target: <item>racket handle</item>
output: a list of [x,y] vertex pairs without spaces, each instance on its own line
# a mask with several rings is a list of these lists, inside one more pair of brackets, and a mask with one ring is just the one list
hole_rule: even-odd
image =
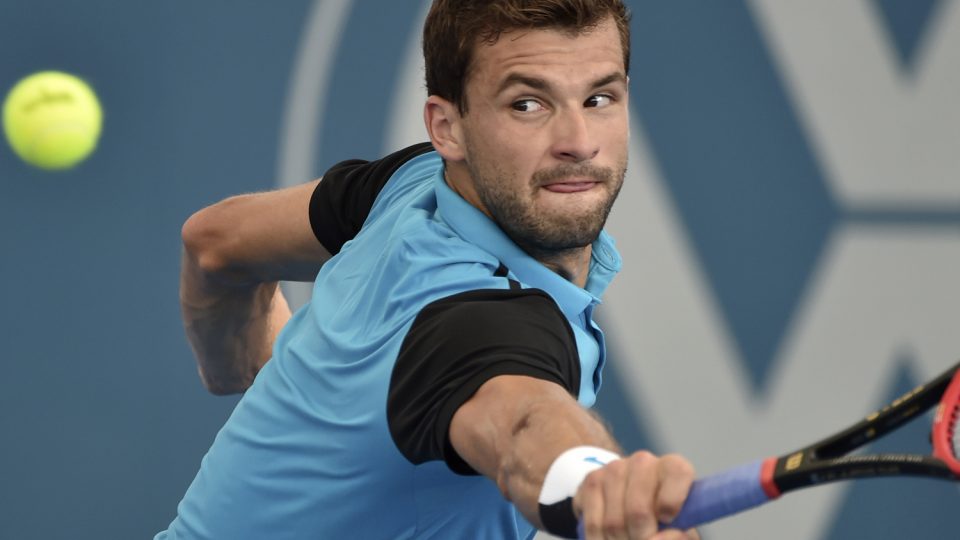
[[761,480],[761,472],[765,459],[743,465],[694,481],[685,503],[676,518],[670,523],[661,525],[661,528],[676,528],[684,530],[704,524],[760,505],[772,499],[764,489]]
[[[763,469],[766,462],[772,473],[772,467],[776,462],[776,458],[768,458],[729,469],[694,481],[684,504],[676,518],[671,523],[661,524],[661,529],[674,528],[685,530],[758,506],[773,499],[775,495],[769,495],[763,486]],[[578,534],[580,539],[585,538],[582,521],[578,525]]]

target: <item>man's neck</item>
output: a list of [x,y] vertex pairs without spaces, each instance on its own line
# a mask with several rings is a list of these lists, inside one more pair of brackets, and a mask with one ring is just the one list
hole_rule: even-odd
[[592,250],[592,246],[589,245],[585,247],[547,254],[543,253],[530,253],[533,257],[549,269],[581,288],[585,288],[589,272]]
[[[592,245],[579,248],[574,248],[558,252],[545,252],[520,246],[527,253],[542,264],[562,277],[582,288],[585,288],[589,270],[592,253]],[[443,174],[445,182],[453,191],[470,204],[485,214],[488,218],[493,219],[489,212],[479,201],[479,197],[470,183],[453,181],[450,163],[445,165]]]

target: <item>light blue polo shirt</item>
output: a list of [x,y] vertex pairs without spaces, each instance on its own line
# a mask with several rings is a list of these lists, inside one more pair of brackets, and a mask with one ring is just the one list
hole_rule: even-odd
[[493,275],[503,265],[523,288],[539,288],[551,296],[572,327],[582,368],[578,401],[586,407],[594,403],[605,355],[602,332],[592,319],[593,309],[622,262],[611,240],[604,232],[595,243],[586,289],[581,289],[538,263],[515,245],[490,219],[451,190],[443,180],[442,163],[435,151],[414,158],[402,165],[381,190],[360,232],[324,265],[316,279],[310,303],[296,312],[275,343],[273,358],[267,363],[215,439],[168,530],[155,538],[367,538],[463,538],[514,539],[531,538],[535,531],[486,477],[456,475],[440,460],[414,466],[396,448],[387,426],[386,403],[392,371],[401,345],[419,311],[432,302],[467,291],[507,288],[507,279]]

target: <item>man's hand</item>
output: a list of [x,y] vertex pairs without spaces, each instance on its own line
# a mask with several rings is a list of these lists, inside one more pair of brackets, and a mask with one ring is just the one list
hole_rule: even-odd
[[579,515],[587,540],[681,540],[700,539],[696,530],[683,531],[669,528],[658,532],[659,524],[671,522],[681,509],[694,479],[693,467],[687,460],[677,455],[656,456],[649,452],[642,451],[612,462],[588,475],[580,486],[573,502],[575,512]]

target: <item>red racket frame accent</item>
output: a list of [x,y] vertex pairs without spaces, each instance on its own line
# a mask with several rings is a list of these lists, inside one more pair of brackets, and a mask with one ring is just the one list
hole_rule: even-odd
[[763,490],[770,499],[776,499],[781,495],[781,491],[774,482],[774,474],[778,459],[774,457],[765,459],[761,467],[761,474],[760,479]]
[[960,412],[960,370],[954,376],[944,393],[936,412],[932,428],[933,455],[944,462],[954,474],[960,476],[960,462],[954,452],[952,439],[957,420],[957,416]]

